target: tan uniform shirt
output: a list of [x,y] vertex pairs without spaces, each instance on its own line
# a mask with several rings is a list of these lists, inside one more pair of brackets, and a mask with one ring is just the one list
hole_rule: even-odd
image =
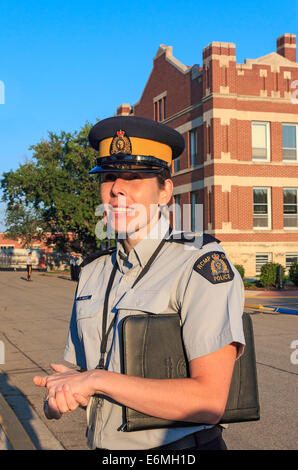
[[[72,315],[68,339],[64,355],[64,359],[89,370],[97,366],[100,355],[102,316],[105,293],[112,268],[117,259],[118,268],[109,299],[108,326],[113,316],[117,316],[113,331],[110,335],[108,343],[107,367],[109,371],[121,372],[120,356],[120,323],[127,315],[147,312],[156,314],[181,312],[183,338],[187,355],[189,360],[211,353],[233,342],[239,342],[238,356],[245,345],[241,318],[244,304],[243,285],[240,275],[227,259],[221,247],[215,242],[206,244],[200,248],[191,243],[166,242],[147,274],[132,288],[132,284],[160,242],[168,227],[163,217],[158,224],[160,235],[157,239],[149,235],[139,243],[126,255],[121,244],[117,241],[117,251],[113,254],[100,257],[84,267],[81,273]],[[209,426],[199,425],[183,427],[127,432],[123,431],[124,426],[122,405],[114,403],[107,396],[95,414],[90,400],[86,416],[89,420],[88,441],[90,446],[108,449],[149,449],[178,440],[184,436]]]

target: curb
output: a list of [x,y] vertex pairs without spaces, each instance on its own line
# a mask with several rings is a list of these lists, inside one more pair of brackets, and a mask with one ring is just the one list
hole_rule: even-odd
[[273,313],[280,313],[289,314],[298,315],[298,310],[285,308],[283,307],[275,307],[267,305],[255,305],[245,304],[245,308],[249,308],[256,309],[265,310],[269,312],[270,311]]
[[14,450],[37,450],[23,427],[15,414],[4,398],[0,392],[0,425],[5,435],[6,439],[6,449],[9,450],[12,448]]
[[0,395],[0,448],[6,450],[65,450],[64,446],[58,440],[42,420],[29,401],[21,392],[16,392],[16,390],[12,393],[4,386]]

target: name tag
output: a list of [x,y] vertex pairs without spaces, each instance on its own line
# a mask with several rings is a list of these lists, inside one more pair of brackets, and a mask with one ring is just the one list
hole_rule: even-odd
[[92,295],[87,295],[85,296],[78,297],[77,296],[76,301],[88,300],[92,298]]

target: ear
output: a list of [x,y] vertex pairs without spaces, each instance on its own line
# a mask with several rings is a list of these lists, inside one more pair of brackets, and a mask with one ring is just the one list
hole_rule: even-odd
[[160,195],[159,202],[160,205],[167,205],[171,199],[173,191],[173,183],[171,179],[167,179],[164,181],[164,185],[163,187],[160,191]]

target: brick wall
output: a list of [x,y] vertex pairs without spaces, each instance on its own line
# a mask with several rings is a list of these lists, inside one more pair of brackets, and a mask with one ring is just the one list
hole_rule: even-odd
[[[239,250],[233,245],[238,261],[241,256],[246,259],[245,243],[249,243],[250,255],[254,252],[264,252],[265,248],[272,250],[271,244],[281,244],[283,252],[298,252],[298,231],[285,231],[283,224],[283,187],[298,187],[298,162],[284,162],[282,151],[282,123],[298,123],[298,104],[293,101],[293,82],[298,79],[298,65],[296,61],[296,36],[291,34],[284,34],[277,39],[276,51],[256,59],[248,59],[241,63],[236,62],[236,46],[232,43],[212,42],[202,50],[202,66],[187,67],[174,58],[172,48],[161,45],[154,59],[152,71],[139,101],[133,108],[135,116],[154,117],[154,100],[161,94],[165,94],[167,112],[164,122],[182,133],[186,142],[186,149],[180,157],[180,170],[173,175],[175,191],[180,194],[181,204],[190,203],[190,192],[196,191],[197,202],[204,204],[204,230],[213,234],[227,245],[239,243]],[[253,230],[253,187],[271,187],[271,211],[272,225],[271,230]],[[252,161],[252,121],[268,122],[270,134],[270,162]],[[190,168],[189,143],[189,130],[197,127],[197,155],[195,168]],[[250,266],[254,265],[250,258]]]

